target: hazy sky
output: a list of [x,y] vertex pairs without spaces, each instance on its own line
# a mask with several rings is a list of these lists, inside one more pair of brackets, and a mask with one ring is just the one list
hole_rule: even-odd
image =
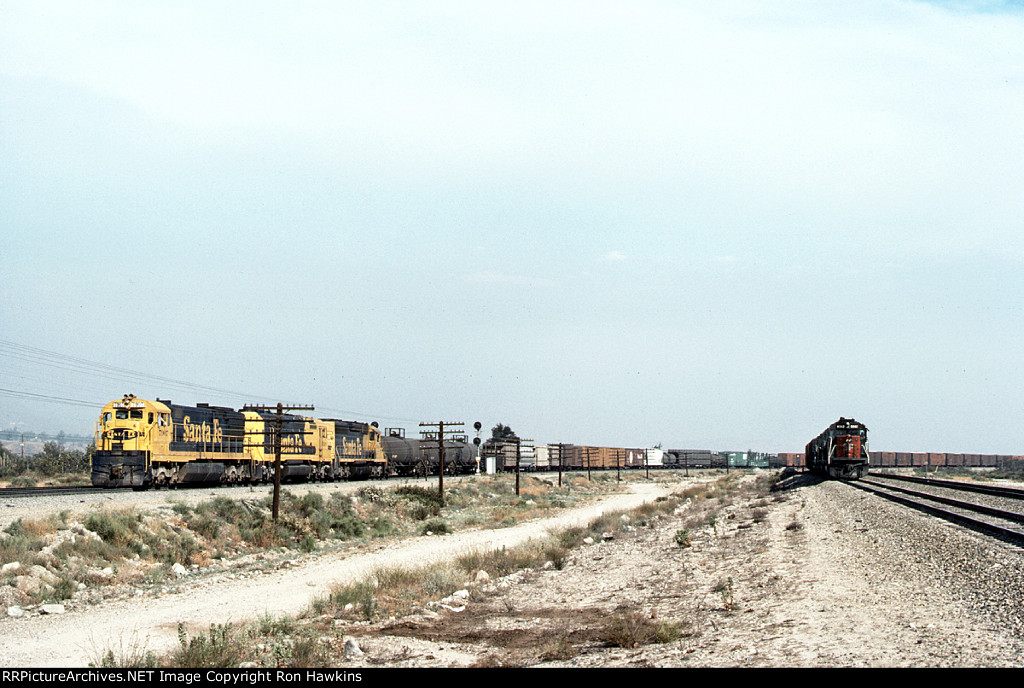
[[553,2],[181,2],[0,0],[0,427],[90,433],[101,404],[125,394],[228,406],[281,401],[316,405],[318,414],[414,428],[419,421],[502,422],[536,442],[794,452],[841,415],[866,423],[873,450],[1024,454],[1024,310],[1024,4],[1019,2],[811,1]]

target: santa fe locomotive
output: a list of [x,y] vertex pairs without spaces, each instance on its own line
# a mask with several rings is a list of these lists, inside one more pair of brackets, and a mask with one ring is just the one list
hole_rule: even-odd
[[867,439],[868,428],[856,420],[842,417],[805,446],[805,465],[808,470],[819,475],[843,479],[858,479],[867,473],[869,468],[869,457]]
[[[375,424],[335,419],[315,419],[292,414],[278,414],[257,410],[238,410],[205,404],[185,406],[158,399],[152,402],[127,395],[104,406],[97,424],[91,478],[93,486],[144,488],[193,483],[245,484],[273,480],[277,446],[281,452],[282,479],[288,481],[322,481],[437,473],[439,461],[436,441],[406,440],[400,431],[391,431],[384,437]],[[479,460],[476,447],[462,438],[445,440],[445,473],[476,473]]]

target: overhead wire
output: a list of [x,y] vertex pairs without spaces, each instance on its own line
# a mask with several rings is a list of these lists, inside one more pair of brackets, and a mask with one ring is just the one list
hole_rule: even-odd
[[[262,395],[249,394],[142,372],[5,340],[0,340],[0,356],[28,363],[85,375],[96,378],[134,384],[153,384],[185,391],[225,396],[250,403],[268,398]],[[5,388],[0,388],[0,396],[67,405],[96,408],[110,400],[91,401]],[[414,423],[419,421],[414,419],[344,410],[320,406],[320,411],[337,416],[348,416]],[[21,375],[13,375],[22,379],[31,379]]]

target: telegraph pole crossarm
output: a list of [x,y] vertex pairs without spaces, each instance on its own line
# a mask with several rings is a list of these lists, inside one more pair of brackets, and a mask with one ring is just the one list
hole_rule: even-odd
[[281,475],[282,471],[281,464],[281,450],[283,415],[285,411],[296,411],[300,410],[309,411],[315,410],[313,406],[286,406],[278,402],[275,406],[269,406],[247,405],[243,407],[243,411],[249,411],[269,413],[275,413],[274,453],[275,459],[274,486],[272,508],[272,517],[274,521],[278,521],[279,511]]
[[[445,449],[444,444],[446,433],[450,435],[462,432],[460,429],[465,424],[461,422],[442,422],[435,423],[419,423],[420,427],[429,428],[437,428],[438,452],[439,467],[438,465],[439,485],[438,492],[443,501],[444,492],[443,479],[445,467]],[[421,431],[425,440],[434,433],[428,431]]]

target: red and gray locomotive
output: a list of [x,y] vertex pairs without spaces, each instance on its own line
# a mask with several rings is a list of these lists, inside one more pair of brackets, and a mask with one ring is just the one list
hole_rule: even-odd
[[842,417],[805,446],[805,465],[807,469],[816,474],[839,479],[858,479],[869,472],[869,457],[867,439],[868,428],[856,420]]

